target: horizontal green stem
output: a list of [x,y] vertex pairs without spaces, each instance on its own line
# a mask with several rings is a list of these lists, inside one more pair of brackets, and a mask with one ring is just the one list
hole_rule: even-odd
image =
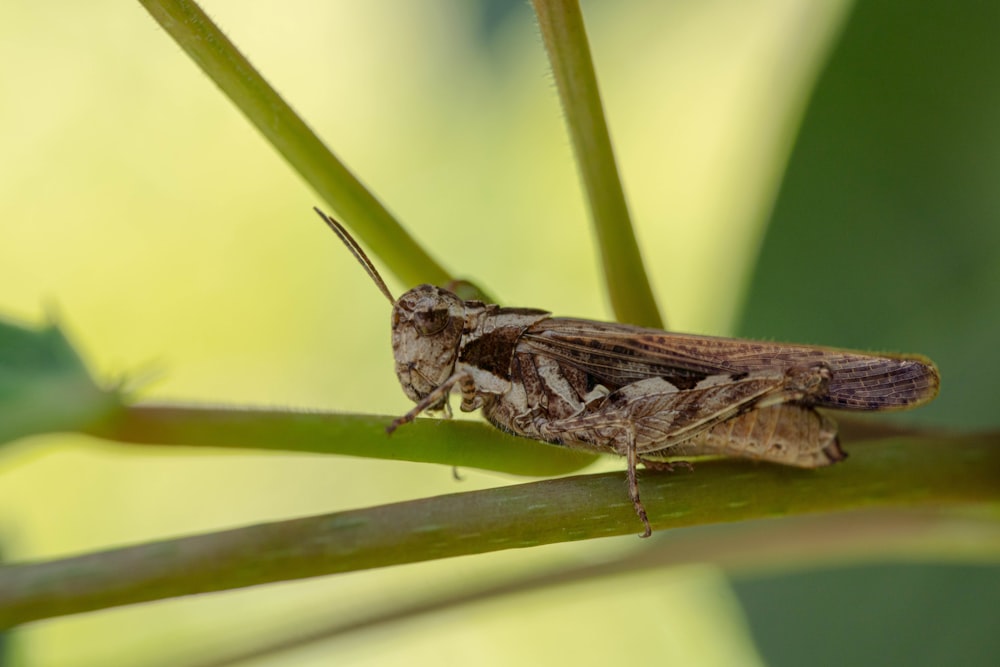
[[[638,532],[641,528],[625,491],[621,472],[567,478],[431,498],[162,541],[47,562],[0,566],[0,628],[55,616],[153,600],[441,558]],[[857,444],[848,463],[814,471],[728,460],[703,462],[695,472],[644,473],[640,485],[652,524],[658,530],[703,524],[872,507],[911,507],[1000,502],[1000,435],[946,439],[903,439]]]
[[296,628],[284,636],[264,638],[261,643],[222,651],[215,657],[202,657],[182,667],[229,667],[303,648],[315,643],[343,637],[357,637],[359,632],[374,629],[385,630],[395,624],[480,602],[598,579],[680,565],[711,563],[725,568],[735,576],[765,570],[809,567],[819,562],[880,558],[932,559],[936,562],[977,562],[996,563],[1000,558],[1000,522],[957,516],[955,512],[902,512],[894,509],[745,522],[739,528],[720,531],[713,527],[678,529],[651,548],[632,550],[608,560],[567,567],[565,563],[498,581],[489,581],[470,586],[466,581],[433,592],[418,601],[366,609],[357,609],[350,619],[330,619],[325,616],[314,624],[296,622]]
[[[382,204],[319,139],[193,0],[139,0],[160,25],[225,94],[287,161],[338,214],[405,285],[412,286],[420,283],[447,284],[452,278],[405,230]],[[310,211],[303,210],[301,220],[319,224]]]
[[305,452],[443,464],[451,466],[476,468],[519,475],[550,476],[574,472],[594,462],[598,456],[505,434],[483,423],[453,420],[421,419],[398,428],[390,437],[385,430],[394,419],[386,416],[209,407],[151,405],[133,405],[125,407],[85,430],[87,434],[114,441],[137,444]]

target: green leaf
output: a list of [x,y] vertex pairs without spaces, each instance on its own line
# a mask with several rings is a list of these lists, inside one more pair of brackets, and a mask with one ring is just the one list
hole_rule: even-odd
[[36,330],[0,319],[0,444],[27,436],[50,432],[81,430],[112,413],[121,405],[118,391],[104,391],[94,383],[81,359],[73,349],[60,329],[54,323]]
[[800,131],[747,298],[740,335],[855,348],[925,353],[941,370],[943,391],[937,401],[901,419],[968,430],[1000,426],[995,394],[1000,364],[996,349],[1000,336],[1000,197],[992,174],[1000,173],[1000,94],[993,85],[1000,73],[1000,46],[993,30],[1000,20],[1000,6],[989,3],[961,12],[944,11],[933,4],[898,2],[859,3],[815,90]]
[[[971,4],[956,12],[944,3],[858,2],[818,83],[804,118],[748,295],[742,335],[927,354],[940,367],[943,387],[940,397],[924,409],[893,418],[915,424],[968,430],[1000,426],[996,404],[1000,331],[1000,200],[994,177],[1000,170],[1000,94],[994,84],[1000,74],[1000,42],[995,38],[1000,9],[996,3]],[[824,571],[772,574],[762,581],[742,580],[736,587],[768,665],[996,665],[997,569],[968,566],[960,570],[927,566],[855,567],[850,559],[837,559]],[[961,487],[966,479],[957,475],[950,483]]]

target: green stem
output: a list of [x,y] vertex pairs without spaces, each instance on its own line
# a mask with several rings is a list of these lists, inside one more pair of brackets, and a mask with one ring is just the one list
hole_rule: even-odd
[[[382,204],[318,138],[199,7],[193,0],[139,0],[160,25],[214,82],[287,161],[338,214],[405,285],[412,286],[420,283],[447,284],[452,278],[405,230]],[[303,210],[302,220],[315,218],[310,211]]]
[[580,8],[576,0],[532,0],[546,47],[590,206],[592,218],[599,242],[610,301],[617,318],[622,322],[662,329],[663,325],[649,283],[635,237],[607,126]]
[[[625,491],[621,472],[575,477],[457,494],[162,541],[46,562],[0,566],[0,628],[40,619],[160,599],[448,557],[639,532],[640,526]],[[727,460],[704,462],[692,473],[643,473],[640,488],[655,529],[874,507],[911,507],[1000,502],[1000,434],[941,440],[904,439],[857,444],[848,464],[813,471]]]
[[267,637],[256,645],[222,649],[216,658],[210,648],[195,662],[183,663],[183,667],[231,667],[338,638],[357,637],[359,632],[377,629],[383,631],[396,624],[477,603],[525,593],[533,593],[595,580],[689,564],[714,564],[737,576],[762,570],[773,571],[776,567],[803,568],[822,562],[894,557],[910,560],[932,558],[937,562],[996,562],[1000,554],[1000,522],[956,516],[954,512],[917,513],[888,510],[748,522],[737,529],[723,531],[697,528],[678,530],[649,549],[636,549],[608,560],[567,567],[565,563],[494,582],[470,586],[468,581],[436,591],[414,602],[395,603],[377,608],[357,609],[351,619],[331,619],[325,616],[314,624],[298,619],[295,629],[283,636]]
[[123,407],[84,430],[86,434],[123,443],[301,452],[432,463],[489,470],[519,475],[546,476],[565,474],[579,470],[596,460],[596,455],[511,436],[478,422],[419,419],[398,429],[390,436],[385,431],[394,418],[374,415],[316,413],[211,407],[135,405]]

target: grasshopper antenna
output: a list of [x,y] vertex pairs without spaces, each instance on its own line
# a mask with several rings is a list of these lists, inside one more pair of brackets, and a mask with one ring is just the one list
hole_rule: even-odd
[[373,280],[382,293],[386,296],[390,303],[395,304],[395,300],[385,283],[366,254],[340,223],[328,216],[318,208],[314,207],[315,211],[340,239]]

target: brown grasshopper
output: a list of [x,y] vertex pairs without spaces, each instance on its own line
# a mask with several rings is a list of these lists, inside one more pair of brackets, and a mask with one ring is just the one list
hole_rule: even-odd
[[450,413],[449,394],[458,387],[463,411],[481,410],[488,421],[505,432],[550,443],[626,456],[629,495],[647,536],[652,532],[639,492],[636,465],[670,469],[666,457],[716,455],[743,457],[804,468],[823,467],[844,459],[835,422],[815,408],[863,411],[880,411],[911,408],[932,400],[939,391],[939,374],[931,360],[919,355],[878,355],[830,348],[673,333],[629,325],[551,316],[547,311],[467,301],[447,290],[424,283],[395,299],[367,256],[341,225],[316,209],[319,215],[341,239],[392,304],[392,341],[396,372],[405,394],[417,404],[388,428],[389,433],[426,410]]

